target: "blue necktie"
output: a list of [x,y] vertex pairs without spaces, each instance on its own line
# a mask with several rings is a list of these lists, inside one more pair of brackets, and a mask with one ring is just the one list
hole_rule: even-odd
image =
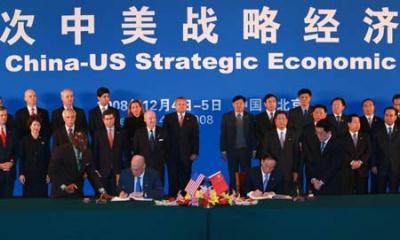
[[136,185],[135,188],[135,192],[142,192],[141,184],[140,183],[141,177],[137,177]]
[[264,189],[263,190],[265,193],[267,190],[269,178],[269,174],[266,174],[266,178],[264,179],[263,186]]

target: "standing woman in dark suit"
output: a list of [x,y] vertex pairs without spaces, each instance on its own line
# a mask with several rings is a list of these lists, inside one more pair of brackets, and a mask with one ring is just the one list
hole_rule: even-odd
[[[131,100],[128,107],[128,116],[125,118],[124,123],[124,129],[128,139],[127,140],[127,144],[130,160],[134,154],[134,137],[136,130],[142,128],[146,126],[144,120],[144,111],[141,103],[140,100]],[[125,166],[123,167],[127,167],[129,166]]]
[[19,179],[23,187],[23,197],[48,197],[48,189],[47,185],[49,181],[47,174],[50,155],[50,151],[48,141],[47,139],[40,136],[41,122],[40,118],[37,116],[32,116],[27,123],[30,130],[30,134],[23,137],[20,147],[20,163],[19,168],[20,174]]

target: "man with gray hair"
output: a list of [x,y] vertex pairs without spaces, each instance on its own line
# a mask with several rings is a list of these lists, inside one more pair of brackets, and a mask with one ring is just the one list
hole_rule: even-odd
[[52,131],[55,132],[58,128],[62,128],[65,124],[65,121],[63,116],[62,115],[64,110],[69,109],[73,109],[76,113],[76,117],[75,124],[78,128],[86,131],[87,129],[87,122],[85,114],[83,109],[74,106],[74,94],[72,90],[67,88],[61,91],[60,94],[61,99],[63,106],[54,110],[52,113],[51,120]]
[[146,198],[161,199],[163,196],[163,190],[158,172],[146,166],[144,157],[140,155],[134,155],[131,160],[131,168],[122,171],[119,183],[117,187],[117,191],[120,197],[125,198],[129,195],[139,198],[143,197]]
[[61,127],[55,130],[53,136],[53,149],[56,147],[66,143],[70,142],[75,132],[82,132],[86,135],[86,129],[83,129],[76,124],[76,118],[77,114],[75,110],[71,108],[67,109],[63,109],[62,114],[64,124],[63,127]]

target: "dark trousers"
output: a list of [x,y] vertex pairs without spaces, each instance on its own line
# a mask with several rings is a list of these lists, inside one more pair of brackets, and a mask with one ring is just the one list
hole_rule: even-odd
[[235,177],[235,173],[239,171],[243,172],[248,170],[249,168],[250,170],[251,164],[252,152],[246,148],[236,148],[227,151],[228,164],[229,178],[229,186],[231,191],[235,189],[236,185]]
[[14,173],[10,171],[8,172],[1,170],[0,171],[0,198],[12,198],[14,186],[15,178]]
[[169,187],[169,195],[172,196],[176,196],[179,191],[183,191],[185,188],[191,177],[192,169],[192,162],[188,157],[184,159],[178,156],[174,156],[176,157],[171,157],[167,162],[168,177]]
[[[111,195],[116,195],[116,173],[113,171],[115,170],[111,170],[108,176],[102,176],[102,181],[104,185],[106,192]],[[97,188],[96,191],[97,193]]]
[[389,188],[389,192],[393,194],[398,193],[399,193],[398,188],[399,188],[400,176],[397,176],[393,174],[383,175],[379,175],[378,173],[377,180],[377,190],[378,194],[382,194],[386,193],[386,190],[388,186]]
[[368,176],[364,176],[367,174],[363,173],[362,173],[358,170],[356,170],[346,169],[342,176],[342,182],[341,180],[342,190],[342,194],[347,194],[345,195],[354,194],[367,194],[368,192]]
[[23,186],[23,196],[29,198],[47,198],[48,196],[48,187],[46,181],[46,175],[41,174],[37,174],[29,175],[25,174],[26,179],[25,183]]

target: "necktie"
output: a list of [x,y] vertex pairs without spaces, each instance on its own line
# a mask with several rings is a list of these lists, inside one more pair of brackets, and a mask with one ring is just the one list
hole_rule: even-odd
[[113,140],[112,129],[110,129],[112,128],[108,129],[108,139],[110,148],[114,147],[113,146]]
[[357,147],[357,142],[358,138],[357,140],[357,134],[355,133],[353,133],[352,138],[354,146]]
[[80,171],[81,167],[82,152],[74,148],[76,158],[77,166],[77,170]]
[[137,176],[137,180],[135,186],[136,184],[135,188],[135,192],[142,192],[141,184],[140,183],[141,179],[140,175],[138,178]]
[[308,113],[308,111],[309,110],[305,109],[303,111],[303,117],[306,117]]
[[32,107],[31,109],[30,116],[35,116],[35,109]]
[[341,118],[340,116],[336,116],[336,121],[339,126]]
[[182,127],[183,123],[183,114],[181,113],[179,113],[179,119],[178,119],[180,127]]
[[324,141],[322,143],[321,141],[320,150],[322,154],[325,148],[326,144]]
[[266,176],[263,183],[263,192],[266,192],[267,190],[268,185],[269,177],[270,174],[266,174]]
[[279,138],[281,147],[283,150],[284,146],[285,138],[283,130],[282,132],[281,130]]
[[150,146],[153,151],[154,150],[155,140],[155,138],[153,130],[150,130],[150,138],[149,136]]
[[392,127],[388,127],[388,132],[389,142],[391,140],[392,134]]
[[6,147],[6,135],[4,127],[1,127],[1,129],[0,136],[3,147]]
[[273,121],[273,117],[274,119],[273,112],[270,112],[269,115],[269,119],[272,124]]
[[101,108],[101,112],[103,115],[104,111],[106,111],[106,108],[102,106]]
[[73,138],[73,129],[72,128],[68,128],[68,136],[71,141]]
[[373,118],[369,117],[368,116],[367,120],[370,128],[372,125],[372,119]]

